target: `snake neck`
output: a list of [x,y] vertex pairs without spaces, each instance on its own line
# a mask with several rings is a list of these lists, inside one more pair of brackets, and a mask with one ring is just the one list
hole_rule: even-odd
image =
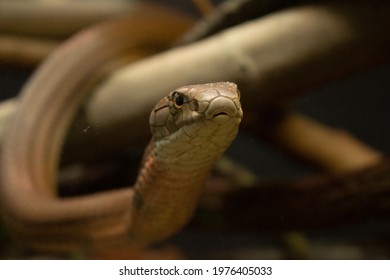
[[217,159],[227,148],[236,136],[242,116],[242,110],[239,101],[239,93],[235,84],[230,83],[223,82],[219,83],[187,86],[177,89],[158,102],[151,114],[149,119],[153,138],[146,150],[140,173],[135,185],[130,233],[137,243],[141,245],[164,239],[184,226],[190,219],[197,205],[203,190],[204,185],[211,172],[212,166]]
[[176,150],[164,149],[157,143],[151,141],[146,150],[142,165],[134,189],[135,193],[133,201],[134,214],[132,220],[131,233],[133,237],[139,244],[148,243],[152,240],[160,240],[167,237],[185,225],[192,216],[203,190],[204,184],[210,174],[215,157],[206,151],[203,152],[203,156],[197,157],[197,151],[191,151],[181,154]]

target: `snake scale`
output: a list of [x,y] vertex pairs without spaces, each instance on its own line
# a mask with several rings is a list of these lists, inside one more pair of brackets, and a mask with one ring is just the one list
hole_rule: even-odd
[[[228,147],[236,135],[242,116],[239,92],[235,83],[223,82],[186,86],[176,89],[157,103],[150,116],[152,138],[145,152],[137,180],[134,186],[70,198],[59,198],[56,192],[56,172],[63,142],[70,124],[87,95],[82,82],[104,62],[126,56],[135,38],[129,38],[123,30],[131,27],[126,20],[105,24],[93,29],[88,29],[65,43],[46,60],[22,90],[19,108],[8,130],[1,156],[1,202],[3,219],[15,238],[31,247],[42,250],[67,251],[82,247],[92,246],[97,242],[113,243],[122,239],[138,245],[144,245],[164,239],[178,230],[190,219],[202,191],[202,186],[209,176],[213,163]],[[146,46],[152,38],[153,42],[167,39],[161,28],[171,29],[180,28],[173,24],[160,24],[160,30],[142,30],[143,26],[150,26],[150,21],[145,21],[144,25],[138,24],[140,40]]]

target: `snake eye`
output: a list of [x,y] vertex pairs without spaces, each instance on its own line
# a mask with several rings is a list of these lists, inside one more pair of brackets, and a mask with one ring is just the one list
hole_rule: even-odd
[[177,109],[181,107],[184,103],[184,97],[180,95],[177,92],[174,96],[173,102],[174,100],[174,105]]

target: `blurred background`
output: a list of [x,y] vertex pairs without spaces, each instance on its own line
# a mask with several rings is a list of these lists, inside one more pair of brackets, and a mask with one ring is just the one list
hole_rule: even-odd
[[[230,259],[388,259],[390,255],[390,228],[389,211],[384,211],[377,215],[339,223],[327,223],[322,226],[307,227],[295,226],[286,229],[241,227],[217,226],[219,218],[205,222],[204,215],[217,215],[206,204],[205,208],[201,206],[194,219],[187,227],[168,240],[154,247],[150,258]],[[217,6],[223,2],[241,2],[235,1],[134,1],[118,0],[114,1],[28,0],[0,0],[0,71],[1,97],[3,101],[16,96],[44,57],[59,44],[79,29],[85,28],[98,22],[126,14],[124,7],[131,2],[147,2],[172,9],[187,16],[193,20],[195,25],[217,11]],[[389,95],[390,87],[390,67],[387,57],[357,71],[349,71],[328,82],[312,87],[301,96],[295,98],[292,107],[294,111],[303,114],[331,127],[344,130],[385,155],[390,152],[390,134],[388,129],[390,125]],[[246,174],[254,174],[260,182],[271,185],[273,181],[290,183],[299,178],[327,173],[327,171],[291,155],[267,139],[263,140],[252,136],[250,132],[243,130],[226,154]],[[91,179],[91,184],[100,181],[112,184],[127,184],[129,176],[117,176],[133,165],[135,170],[143,148],[141,144],[124,152],[110,154],[92,164],[91,170],[104,170],[102,177]],[[34,251],[22,246],[9,235],[5,225],[1,225],[0,246],[0,257],[4,259],[57,258],[58,255]],[[242,16],[241,21],[250,20],[296,6],[319,1],[257,1],[264,4],[264,11],[256,15]],[[61,9],[55,9],[55,3],[67,3],[62,10],[63,21],[58,20],[47,30],[39,33],[29,21],[23,22],[23,17],[29,14],[33,20],[46,15],[36,7],[47,7],[47,21],[55,20],[54,14],[58,13],[57,19],[61,17]],[[128,256],[122,252],[92,255],[79,252],[64,256],[68,258],[121,258]],[[12,51],[8,48],[13,41],[20,49]],[[383,37],[389,37],[388,28],[383,26]],[[132,258],[146,258],[140,253],[131,255]],[[266,213],[254,213],[253,217],[258,216],[260,220]],[[389,197],[389,187],[381,195]],[[229,25],[238,25],[240,20],[234,20]],[[371,5],[381,5],[382,1],[374,1]],[[217,176],[224,176],[223,171],[218,171]],[[72,21],[72,12],[77,20]]]

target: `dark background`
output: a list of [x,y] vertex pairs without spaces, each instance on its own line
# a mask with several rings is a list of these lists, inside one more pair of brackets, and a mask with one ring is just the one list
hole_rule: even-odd
[[[387,154],[390,152],[390,95],[390,65],[385,65],[380,67],[328,85],[313,92],[297,101],[296,109],[328,125],[345,129],[373,147]],[[390,224],[388,219],[367,221],[362,223],[323,230],[310,231],[305,233],[313,253],[311,257],[316,258],[345,258],[349,259],[370,258],[389,258],[390,247],[389,243]],[[277,239],[272,234],[247,232],[237,233],[222,233],[187,230],[172,238],[171,242],[182,248],[188,258],[280,258],[281,256]],[[312,173],[316,171],[310,167],[289,157],[278,150],[271,147],[264,143],[260,143],[247,135],[240,134],[237,140],[229,150],[229,154],[255,172],[261,178],[273,179],[290,178]],[[31,70],[0,66],[0,95],[2,100],[16,95],[19,91],[31,73]]]

